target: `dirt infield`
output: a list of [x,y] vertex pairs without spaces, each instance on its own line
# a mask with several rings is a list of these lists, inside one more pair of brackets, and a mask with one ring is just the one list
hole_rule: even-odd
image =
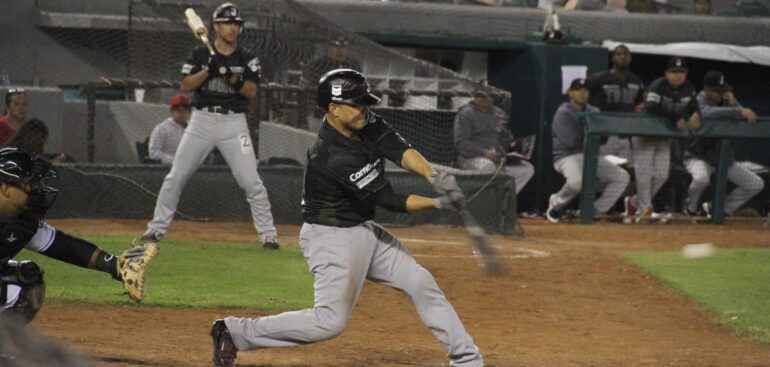
[[[523,220],[526,238],[517,240],[495,236],[493,242],[506,256],[510,272],[503,278],[486,278],[476,267],[460,228],[426,227],[393,229],[422,264],[431,271],[454,305],[490,366],[770,366],[770,346],[746,340],[714,322],[713,317],[683,297],[663,288],[657,280],[621,260],[623,255],[634,251],[673,250],[687,243],[712,242],[719,247],[767,247],[770,243],[770,231],[757,222],[731,223],[727,225],[553,225],[541,220]],[[125,366],[209,366],[210,341],[207,335],[212,319],[233,314],[254,317],[263,313],[245,310],[148,308],[131,306],[55,305],[47,304],[33,323],[39,331],[110,367]],[[382,286],[367,283],[345,333],[333,340],[303,347],[262,350],[239,353],[238,366],[446,366],[448,362],[440,345],[421,323],[406,296]],[[195,223],[175,221],[168,237],[253,242],[256,238],[249,223]],[[51,223],[64,231],[139,235],[143,230],[144,221],[92,221],[58,220]],[[296,244],[299,227],[280,226],[281,243]]]

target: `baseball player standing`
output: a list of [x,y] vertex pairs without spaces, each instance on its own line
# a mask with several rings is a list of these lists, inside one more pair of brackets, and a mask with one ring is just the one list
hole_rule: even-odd
[[[213,356],[214,366],[232,366],[238,350],[303,345],[333,338],[343,332],[366,279],[401,290],[410,297],[422,320],[447,351],[452,366],[473,367],[484,366],[482,356],[451,305],[429,272],[418,264],[398,239],[372,220],[375,214],[375,204],[394,211],[412,213],[434,208],[451,209],[464,205],[464,196],[451,175],[433,172],[431,165],[379,116],[369,111],[369,107],[381,99],[369,93],[369,84],[361,73],[348,69],[337,69],[327,73],[319,80],[317,105],[327,112],[315,143],[308,149],[302,201],[304,224],[301,230],[299,243],[314,279],[314,308],[254,319],[231,317],[213,322],[211,333],[214,349]],[[384,171],[386,158],[406,169],[425,177],[442,196],[436,199],[394,193]]]
[[[653,212],[652,200],[668,178],[670,163],[671,140],[667,138],[638,136],[632,138],[633,156],[637,194],[632,197],[626,197],[625,202],[626,209],[624,215],[628,221],[633,217],[635,222],[665,219],[664,215]],[[680,57],[673,57],[668,61],[664,77],[656,79],[650,86],[644,105],[644,112],[664,117],[674,123],[678,130],[697,129],[700,125],[700,115],[693,84],[686,79],[688,70],[684,58]]]
[[256,97],[257,86],[261,73],[261,67],[258,58],[252,53],[238,46],[237,42],[244,22],[238,7],[231,3],[223,3],[213,12],[212,27],[216,34],[214,46],[217,55],[211,56],[206,46],[198,46],[182,67],[181,89],[185,92],[194,92],[192,105],[194,109],[188,126],[185,130],[170,170],[164,181],[158,197],[153,219],[142,237],[142,241],[159,241],[167,230],[173,218],[183,188],[189,179],[216,145],[228,164],[238,184],[245,192],[250,207],[254,225],[265,249],[278,249],[277,235],[266,190],[257,172],[257,162],[245,116],[250,100]]
[[83,239],[69,235],[50,226],[44,220],[45,213],[55,201],[58,191],[48,185],[48,181],[56,177],[56,172],[48,162],[41,159],[34,160],[29,154],[15,147],[0,148],[0,316],[16,318],[25,323],[33,319],[44,302],[45,286],[42,269],[34,262],[27,260],[12,260],[17,254],[26,249],[66,263],[107,273],[114,279],[122,282],[130,297],[138,301],[144,297],[145,283],[144,272],[148,264],[158,253],[157,244],[148,243],[128,249],[120,256],[116,256]]
[[[686,168],[693,178],[688,188],[687,204],[685,209],[687,214],[692,216],[697,214],[699,201],[703,193],[710,182],[711,175],[718,159],[718,139],[712,138],[695,138],[685,152],[684,163]],[[723,73],[716,71],[710,71],[705,75],[703,80],[704,90],[697,95],[697,100],[703,117],[745,119],[750,123],[756,123],[757,116],[751,109],[743,107],[735,98],[726,82]],[[730,215],[764,188],[764,181],[755,173],[736,163],[731,148],[728,163],[727,179],[736,186],[725,198],[724,209],[726,214]],[[703,202],[704,214],[711,218],[712,211],[710,202]]]
[[[634,112],[636,106],[641,106],[644,100],[644,84],[638,76],[629,70],[631,59],[631,53],[626,45],[621,44],[614,48],[611,55],[612,68],[589,76],[586,80],[590,93],[590,104],[597,107],[604,112],[619,112],[630,113]],[[629,138],[624,137],[610,136],[602,147],[602,154],[613,154],[628,159],[632,158]]]

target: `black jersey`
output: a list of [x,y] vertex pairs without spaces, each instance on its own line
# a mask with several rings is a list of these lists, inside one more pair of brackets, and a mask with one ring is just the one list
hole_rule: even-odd
[[[216,76],[212,73],[206,81],[195,91],[191,105],[197,108],[212,106],[219,106],[237,112],[247,112],[249,104],[248,99],[236,91],[224,76]],[[257,57],[251,52],[238,47],[233,53],[227,56],[220,54],[216,51],[219,56],[224,58],[232,73],[238,75],[242,75],[244,79],[258,84],[261,77],[261,66]],[[208,66],[210,54],[207,47],[199,46],[194,49],[190,57],[183,64],[181,72],[183,78],[196,73]]]
[[396,131],[379,116],[372,113],[366,126],[350,138],[343,136],[325,120],[314,143],[308,150],[307,157],[308,161],[304,176],[304,186],[302,198],[302,211],[305,222],[342,227],[349,227],[374,218],[375,212],[375,193],[388,184],[384,176],[385,158],[399,164],[404,152],[411,147]]
[[[31,242],[33,238],[41,228],[52,229],[42,219],[39,215],[26,210],[25,212],[11,218],[4,219],[0,226],[0,268],[2,268],[8,261],[14,257]],[[52,233],[43,233],[36,241],[33,248],[47,248],[52,240]],[[40,244],[37,242],[45,242]]]
[[591,75],[586,81],[590,91],[590,99],[589,103],[597,107],[602,111],[609,112],[633,112],[635,106],[643,102],[644,90],[644,85],[641,79],[636,75],[630,72],[627,73],[627,80],[624,81],[609,70]]
[[664,117],[675,122],[682,118],[688,119],[694,113],[699,111],[695,89],[692,83],[687,80],[678,88],[673,88],[668,82],[664,76],[655,80],[650,86],[644,106],[646,113],[652,114]]

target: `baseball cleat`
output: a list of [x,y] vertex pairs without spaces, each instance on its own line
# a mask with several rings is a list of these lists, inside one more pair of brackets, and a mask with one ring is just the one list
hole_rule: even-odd
[[274,237],[266,237],[265,240],[262,245],[263,249],[270,250],[278,250],[280,246],[276,238]]
[[713,209],[712,204],[711,202],[704,202],[702,205],[702,207],[703,211],[707,218],[708,219],[712,219],[712,213]]
[[561,213],[560,212],[549,207],[546,212],[546,218],[549,222],[553,223],[557,223],[559,222],[561,217]]
[[237,357],[237,353],[238,349],[235,347],[231,336],[223,319],[219,319],[214,321],[210,334],[212,338],[213,346],[212,360],[215,367],[231,367],[235,366],[234,362]]
[[150,243],[155,243],[160,242],[164,235],[151,229],[149,229],[141,236],[140,241],[141,244]]

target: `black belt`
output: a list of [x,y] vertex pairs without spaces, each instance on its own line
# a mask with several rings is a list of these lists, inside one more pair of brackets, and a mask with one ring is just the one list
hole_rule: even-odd
[[209,112],[227,115],[228,114],[233,114],[240,113],[240,112],[232,110],[230,110],[220,106],[206,106],[199,109],[201,110]]

